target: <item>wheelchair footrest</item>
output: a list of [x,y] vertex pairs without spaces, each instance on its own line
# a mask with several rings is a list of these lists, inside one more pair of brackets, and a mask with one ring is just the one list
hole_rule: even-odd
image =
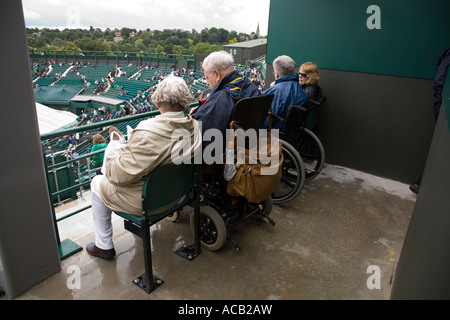
[[242,247],[233,239],[229,236],[227,236],[227,239],[230,240],[235,247],[235,248],[237,251],[241,251],[242,249]]
[[145,273],[133,280],[133,283],[143,290],[148,293],[150,293],[164,283],[164,281],[154,276],[153,277],[152,282],[151,284],[146,274]]
[[263,212],[258,212],[258,214],[263,216],[263,217],[267,219],[271,226],[274,226],[275,225],[275,221],[268,215]]
[[200,250],[197,249],[194,243],[191,245],[186,245],[174,251],[174,253],[188,260],[192,260],[197,257],[200,253]]

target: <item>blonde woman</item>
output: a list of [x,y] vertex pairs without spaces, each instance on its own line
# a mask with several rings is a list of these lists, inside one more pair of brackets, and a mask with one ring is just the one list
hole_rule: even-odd
[[318,68],[316,64],[312,62],[306,62],[300,66],[299,71],[299,82],[302,87],[303,91],[307,94],[310,100],[319,101],[324,95],[321,88],[318,84],[319,78]]
[[[306,62],[300,66],[299,71],[299,82],[303,90],[307,95],[309,99],[318,102],[322,99],[321,103],[323,103],[325,96],[321,88],[318,84],[319,78],[318,68],[316,64],[312,62]],[[308,117],[307,128],[311,130],[316,133],[318,124],[318,107],[311,109]]]

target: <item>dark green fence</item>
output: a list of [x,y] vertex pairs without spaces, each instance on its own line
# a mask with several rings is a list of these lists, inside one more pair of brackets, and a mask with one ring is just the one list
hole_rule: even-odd
[[196,63],[196,55],[167,54],[159,53],[138,52],[94,51],[79,51],[57,50],[42,50],[34,49],[29,51],[30,61],[53,60],[57,62],[68,62],[72,61],[96,63],[115,64],[123,65],[131,63],[135,65],[143,65],[153,63],[157,65],[164,64],[176,65],[183,64],[188,69],[195,69]]

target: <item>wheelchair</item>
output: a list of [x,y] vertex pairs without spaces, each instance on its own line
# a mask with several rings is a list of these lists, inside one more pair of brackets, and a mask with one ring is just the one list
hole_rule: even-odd
[[288,108],[285,120],[277,115],[273,115],[276,121],[280,121],[283,126],[280,134],[280,138],[288,143],[295,148],[302,159],[305,167],[305,181],[309,181],[316,177],[322,170],[325,160],[325,150],[320,140],[313,131],[317,124],[316,122],[318,107],[324,102],[325,98],[323,98],[319,101],[308,100],[303,106],[294,105]]
[[[228,230],[250,217],[256,219],[266,219],[273,227],[276,223],[270,216],[273,202],[285,201],[286,193],[291,198],[293,194],[292,189],[297,194],[303,185],[305,177],[304,163],[295,148],[284,141],[280,141],[284,159],[282,166],[282,180],[290,181],[288,191],[279,192],[280,185],[271,196],[258,203],[253,203],[243,197],[229,195],[226,190],[227,182],[223,176],[224,166],[220,164],[202,165],[202,176],[199,189],[200,197],[200,236],[202,246],[211,251],[220,250],[225,244],[227,240],[231,241],[237,250],[242,250],[241,246],[229,236]],[[241,99],[235,106],[231,120],[244,130],[253,129],[262,129],[269,112],[274,95],[267,95]],[[177,220],[179,214],[184,213],[190,217],[190,226],[193,233],[195,225],[194,213],[186,206],[170,219]]]

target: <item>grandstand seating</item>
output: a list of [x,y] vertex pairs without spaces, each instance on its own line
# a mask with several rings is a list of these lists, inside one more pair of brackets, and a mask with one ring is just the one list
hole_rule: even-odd
[[118,68],[123,72],[124,72],[126,77],[129,77],[135,73],[138,69],[138,67],[133,65],[118,65]]
[[[65,64],[61,65],[57,64],[47,65],[39,65],[39,70],[51,69],[46,77],[34,77],[34,84],[41,86],[76,86],[85,87],[85,90],[80,94],[99,94],[108,97],[131,101],[131,99],[137,96],[138,92],[142,93],[148,91],[158,83],[161,78],[169,74],[173,71],[170,67],[162,67],[144,68],[133,65],[125,65],[97,64],[94,65],[88,64],[77,66]],[[184,78],[190,87],[192,84],[192,89],[196,91],[199,89],[203,91],[209,88],[206,84],[194,81],[204,76],[203,71],[195,71],[190,74],[181,72],[177,74]],[[108,83],[104,91],[94,93],[97,83]],[[116,70],[115,75],[112,82],[105,81],[112,70]],[[59,77],[54,76],[59,73]]]
[[60,75],[65,72],[65,70],[69,67],[66,65],[62,65],[54,64],[48,67],[47,68],[47,75],[45,76],[41,76],[43,75],[34,78],[34,85],[43,86],[47,86],[58,80],[57,75],[58,74]]
[[191,89],[197,90],[199,89],[203,91],[208,89],[210,88],[207,84],[197,81],[196,83],[195,81],[190,85]]

